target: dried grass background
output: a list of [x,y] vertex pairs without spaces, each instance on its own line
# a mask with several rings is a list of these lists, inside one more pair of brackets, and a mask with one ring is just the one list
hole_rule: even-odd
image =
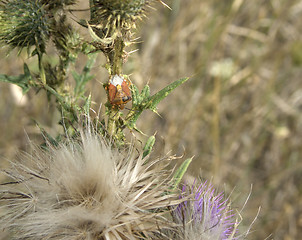
[[[190,76],[191,80],[178,89],[159,105],[160,118],[152,113],[144,113],[138,124],[142,131],[150,135],[157,131],[157,142],[154,154],[156,156],[170,151],[174,154],[183,154],[187,157],[196,156],[189,170],[191,175],[213,180],[229,193],[235,188],[232,197],[237,197],[238,208],[243,201],[253,185],[252,195],[244,212],[244,222],[247,226],[253,219],[260,205],[261,211],[249,239],[266,239],[284,240],[298,239],[302,234],[302,23],[302,0],[223,0],[166,0],[172,11],[157,5],[157,9],[141,24],[138,35],[141,41],[136,47],[140,50],[130,55],[124,69],[125,73],[131,74],[131,80],[141,88],[148,80],[153,92],[181,77]],[[39,132],[31,119],[36,119],[52,133],[58,131],[57,123],[59,115],[51,104],[47,104],[42,93],[30,92],[24,105],[20,104],[22,100],[15,100],[11,86],[0,83],[0,151],[1,157],[12,159],[18,149],[26,149],[26,137],[24,129],[31,138],[38,141]],[[95,71],[95,79],[91,84],[96,110],[105,97],[105,92],[99,82],[106,82],[107,76],[101,66],[105,62],[100,56]],[[19,74],[22,70],[23,61],[30,62],[35,60],[23,58],[17,60],[14,53],[5,58],[5,50],[1,50],[1,58],[0,73]],[[236,71],[227,79],[210,76],[211,65],[229,58],[236,67]],[[88,4],[82,0],[78,7],[83,7]],[[84,65],[79,61],[79,67]]]

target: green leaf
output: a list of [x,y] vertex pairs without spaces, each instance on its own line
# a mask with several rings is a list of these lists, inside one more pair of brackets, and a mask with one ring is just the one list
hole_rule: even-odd
[[130,87],[132,95],[132,101],[133,105],[135,105],[139,104],[138,99],[139,101],[139,92],[137,87],[136,87],[133,83]]
[[179,184],[188,168],[188,167],[192,161],[193,157],[191,158],[189,158],[185,160],[177,170],[174,175],[173,178],[174,183],[173,184],[173,190],[177,188],[178,184]]
[[87,115],[85,116],[89,116],[89,113],[91,105],[91,94],[89,94],[88,98],[85,99],[85,103],[83,107],[84,111],[84,113]]
[[150,88],[147,84],[143,89],[141,93],[142,100],[143,100],[150,97]]
[[46,143],[42,144],[42,148],[46,150],[47,150],[47,143],[48,143],[52,146],[57,147],[59,143],[58,140],[58,139],[53,138],[38,122],[34,120],[35,123],[39,128],[41,132],[43,137],[46,141]]
[[61,95],[54,89],[47,85],[42,86],[48,91],[46,92],[48,92],[54,96],[59,103],[61,107],[71,114],[72,114],[73,119],[77,120],[78,116],[77,111],[78,110],[76,105],[73,105],[70,101],[69,103],[68,99]]
[[22,88],[23,94],[25,94],[29,89],[30,87],[31,75],[28,67],[25,63],[24,66],[24,74],[23,74],[16,76],[9,76],[4,74],[0,74],[0,81],[5,82],[11,83],[16,85]]
[[175,81],[164,88],[152,96],[147,100],[146,107],[147,108],[153,111],[156,111],[156,107],[159,103],[162,100],[169,95],[172,91],[173,90],[180,85],[187,81],[190,78],[184,78]]
[[116,37],[117,35],[117,33],[115,33],[111,36],[113,37],[105,38],[100,38],[93,30],[87,21],[86,22],[90,35],[95,42],[99,42],[104,45],[106,45],[111,44]]
[[86,83],[92,79],[93,79],[93,76],[89,74],[91,70],[94,65],[96,58],[97,54],[91,54],[84,68],[83,69],[81,74],[78,73],[74,71],[72,73],[74,79],[76,83],[74,90],[74,92],[75,96],[79,97],[83,96],[85,91],[85,87]]
[[144,158],[151,153],[153,147],[155,142],[155,136],[153,135],[149,137],[143,149],[143,158]]
[[155,112],[156,112],[156,107],[159,103],[162,100],[170,94],[174,89],[188,80],[188,78],[184,78],[175,81],[164,88],[157,93],[151,96],[150,95],[150,89],[148,85],[145,86],[141,92],[141,94],[138,93],[138,90],[136,86],[132,85],[131,89],[132,95],[132,108],[131,110],[126,117],[125,121],[125,125],[132,129],[135,127],[135,124],[138,118],[142,113],[145,109],[149,109]]

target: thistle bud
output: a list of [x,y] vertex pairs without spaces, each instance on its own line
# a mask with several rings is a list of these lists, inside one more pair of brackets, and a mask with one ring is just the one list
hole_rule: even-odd
[[102,38],[113,38],[113,39],[117,36],[122,36],[126,40],[129,36],[132,30],[136,28],[136,22],[142,19],[145,15],[146,9],[149,7],[152,0],[122,0],[124,1],[116,0],[94,0],[94,6],[93,4],[91,23],[95,25],[93,26],[98,29],[97,34]]
[[12,0],[2,0],[0,3],[0,42],[1,42],[10,46],[13,48],[17,47],[21,48],[28,48],[31,46],[35,46],[40,52],[44,52],[46,43],[50,35],[49,22],[48,24],[49,19],[46,14],[43,5],[40,4],[39,1],[31,0],[26,1]]
[[66,6],[68,5],[72,5],[76,3],[76,0],[40,0],[40,2],[44,5],[48,5],[49,9],[51,9],[62,8],[65,4]]

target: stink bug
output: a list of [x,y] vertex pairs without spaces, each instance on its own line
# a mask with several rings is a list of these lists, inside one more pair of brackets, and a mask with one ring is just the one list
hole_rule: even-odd
[[110,79],[109,84],[106,88],[108,92],[108,99],[110,103],[111,103],[113,107],[117,107],[121,109],[124,109],[124,105],[132,99],[131,96],[131,92],[129,88],[131,84],[129,80],[127,80],[122,77],[118,75],[115,75]]

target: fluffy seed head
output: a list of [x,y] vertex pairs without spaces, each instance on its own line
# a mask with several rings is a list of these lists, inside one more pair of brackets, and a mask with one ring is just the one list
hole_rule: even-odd
[[160,240],[165,238],[160,234],[169,227],[169,223],[163,216],[168,207],[179,203],[178,197],[172,194],[168,194],[169,184],[167,173],[164,169],[168,159],[145,162],[146,158],[130,156],[131,154],[123,153],[113,150],[104,141],[93,134],[85,133],[79,141],[72,140],[66,145],[60,145],[45,152],[36,146],[31,154],[21,157],[19,162],[13,163],[11,170],[3,171],[12,180],[0,185],[0,228],[9,229],[15,239],[54,239],[112,240],[119,239],[146,239],[160,235]]

